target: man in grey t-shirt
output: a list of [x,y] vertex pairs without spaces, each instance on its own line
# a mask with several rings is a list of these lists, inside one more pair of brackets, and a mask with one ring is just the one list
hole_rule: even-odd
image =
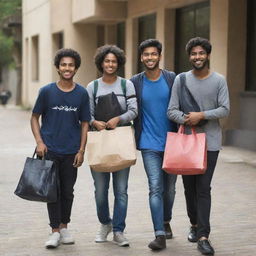
[[[193,96],[200,108],[200,112],[194,112],[184,113],[181,108],[181,99],[182,95],[179,95],[181,83],[180,75],[176,77],[173,87],[167,114],[170,119],[178,123],[188,126],[195,126],[197,131],[205,131],[207,140],[207,169],[204,175],[188,175],[182,177],[184,186],[187,209],[187,213],[191,223],[191,227],[188,237],[189,242],[197,242],[198,249],[202,254],[213,255],[215,251],[208,240],[210,229],[211,187],[211,182],[221,145],[222,136],[219,119],[225,117],[229,114],[229,97],[227,84],[225,78],[221,75],[215,72],[209,71],[209,62],[211,50],[211,45],[209,41],[203,38],[197,37],[190,40],[186,46],[186,50],[189,56],[189,60],[192,66],[192,70],[185,73],[186,81],[186,86]],[[199,126],[200,120],[207,120],[203,125]]]

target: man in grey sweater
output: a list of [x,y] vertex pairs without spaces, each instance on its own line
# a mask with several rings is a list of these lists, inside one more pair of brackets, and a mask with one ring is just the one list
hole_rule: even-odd
[[189,242],[197,242],[197,248],[202,254],[209,255],[214,255],[214,250],[208,240],[210,229],[211,187],[211,182],[218,156],[219,150],[221,149],[222,133],[221,128],[219,123],[219,119],[228,116],[229,112],[229,97],[227,84],[225,78],[221,75],[215,72],[209,71],[209,62],[211,50],[211,45],[209,41],[203,38],[197,37],[190,40],[186,46],[186,50],[189,56],[189,60],[192,66],[192,70],[185,73],[185,84],[200,108],[200,112],[193,112],[192,108],[190,113],[183,112],[181,107],[182,95],[180,95],[181,82],[180,75],[176,77],[173,88],[167,114],[170,119],[178,123],[188,126],[195,126],[197,131],[206,133],[207,143],[207,169],[204,175],[190,175],[182,177],[184,186],[187,209],[187,213],[191,223],[191,227],[188,237]]

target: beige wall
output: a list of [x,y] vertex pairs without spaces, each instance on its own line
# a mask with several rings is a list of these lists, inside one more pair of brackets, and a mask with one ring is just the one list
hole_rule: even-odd
[[177,8],[196,3],[206,1],[204,0],[128,0],[128,17],[133,17],[145,15],[155,12],[160,8]]
[[230,94],[231,104],[231,113],[228,119],[223,121],[223,126],[226,128],[238,128],[240,119],[239,111],[240,107],[240,93],[245,90],[245,77],[246,55],[246,1],[242,0],[230,1],[232,0],[211,0],[211,11],[210,34],[210,38],[213,48],[211,56],[211,69],[224,75],[227,79]]
[[[29,106],[33,105],[38,91],[42,84],[50,83],[51,79],[52,69],[51,64],[53,63],[48,61],[51,60],[51,45],[50,22],[50,5],[49,1],[45,0],[39,0],[35,1],[23,0],[23,45],[25,46],[23,49],[23,67],[28,67],[25,69],[23,68],[23,89],[22,93],[23,97],[23,104]],[[39,37],[39,63],[41,63],[39,66],[39,81],[32,81],[31,64],[32,66],[31,58],[32,60],[31,51],[31,37],[36,36],[37,34]]]

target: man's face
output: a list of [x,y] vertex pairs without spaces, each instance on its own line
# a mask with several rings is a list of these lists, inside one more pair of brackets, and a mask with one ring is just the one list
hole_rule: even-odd
[[118,62],[116,56],[112,53],[108,53],[105,57],[102,63],[103,74],[104,73],[110,75],[115,74],[117,72],[118,66]]
[[205,68],[208,64],[210,56],[206,52],[201,46],[196,46],[192,48],[189,56],[189,60],[193,68],[197,70],[201,70]]
[[154,70],[158,68],[159,68],[159,63],[161,59],[161,54],[160,56],[156,47],[146,47],[141,55],[141,61],[144,65],[147,70]]
[[72,80],[77,70],[75,67],[75,62],[74,58],[70,57],[62,57],[60,61],[59,68],[57,70],[59,74],[61,79],[66,80]]

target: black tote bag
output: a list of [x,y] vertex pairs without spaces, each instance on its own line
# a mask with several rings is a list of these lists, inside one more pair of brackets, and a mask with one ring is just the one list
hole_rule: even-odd
[[53,161],[49,160],[41,159],[34,158],[35,152],[32,158],[27,157],[22,174],[16,189],[14,193],[18,196],[24,199],[32,201],[46,202],[49,203],[57,201],[57,170],[55,165]]
[[108,94],[99,96],[97,105],[95,107],[95,115],[94,115],[96,120],[107,122],[108,121],[112,118],[118,116],[122,114],[121,106],[120,105],[116,95],[114,92]]

